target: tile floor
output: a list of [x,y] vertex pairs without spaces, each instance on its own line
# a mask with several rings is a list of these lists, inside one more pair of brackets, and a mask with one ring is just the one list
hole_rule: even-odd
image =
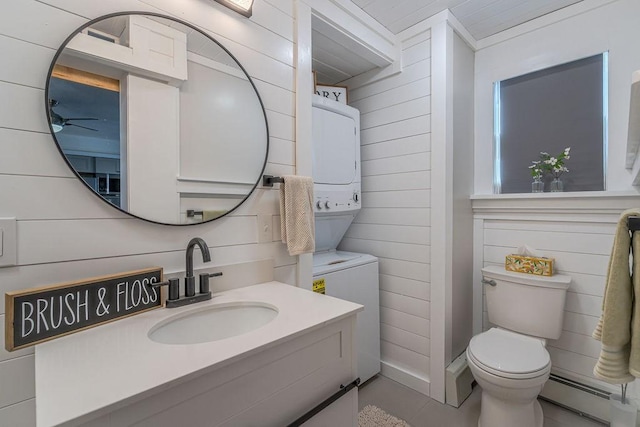
[[[373,378],[359,388],[359,405],[360,409],[369,404],[378,406],[388,413],[404,420],[414,427],[476,427],[480,409],[480,388],[476,386],[470,397],[458,408],[440,403],[390,379],[379,375]],[[578,415],[545,401],[540,401],[545,415],[544,427],[602,427],[605,425]]]

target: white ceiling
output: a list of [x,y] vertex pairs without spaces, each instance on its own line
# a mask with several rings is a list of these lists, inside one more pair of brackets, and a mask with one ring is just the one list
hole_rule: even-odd
[[[396,34],[448,8],[477,41],[523,23],[579,2],[583,0],[350,0],[392,32]],[[316,72],[318,83],[335,84],[377,67],[378,66],[346,49],[330,34],[325,33],[325,27],[314,17],[312,23],[313,31],[312,36],[313,68]]]
[[351,0],[357,5],[392,32],[396,34],[448,8],[452,13],[473,36],[477,41],[504,30],[581,1],[582,0],[396,0]]

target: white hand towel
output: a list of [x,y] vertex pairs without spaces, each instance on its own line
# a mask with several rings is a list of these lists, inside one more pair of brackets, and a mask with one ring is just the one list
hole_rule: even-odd
[[313,204],[313,178],[300,176],[289,175],[284,177],[284,183],[280,185],[280,203],[281,225],[281,234],[282,242],[287,244],[289,254],[293,256],[305,253],[312,253],[315,249],[315,226]]

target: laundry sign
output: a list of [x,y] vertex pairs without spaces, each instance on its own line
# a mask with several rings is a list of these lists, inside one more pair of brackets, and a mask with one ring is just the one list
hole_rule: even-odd
[[348,104],[347,92],[347,88],[342,86],[336,86],[316,85],[315,88],[316,88],[315,93],[321,96],[344,104]]
[[5,318],[5,347],[9,352],[118,319],[162,306],[162,294],[159,288],[150,285],[162,281],[163,270],[158,267],[36,288],[5,293],[5,305],[7,312]]

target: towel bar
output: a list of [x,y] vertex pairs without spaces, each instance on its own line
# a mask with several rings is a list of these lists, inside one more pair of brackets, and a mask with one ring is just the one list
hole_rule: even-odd
[[267,175],[263,175],[263,186],[268,187],[273,187],[274,182],[275,183],[284,183],[284,178],[275,176]]
[[189,209],[191,210],[187,210],[187,217],[191,218],[195,216],[203,216],[204,214],[205,213],[201,210],[195,210]]

